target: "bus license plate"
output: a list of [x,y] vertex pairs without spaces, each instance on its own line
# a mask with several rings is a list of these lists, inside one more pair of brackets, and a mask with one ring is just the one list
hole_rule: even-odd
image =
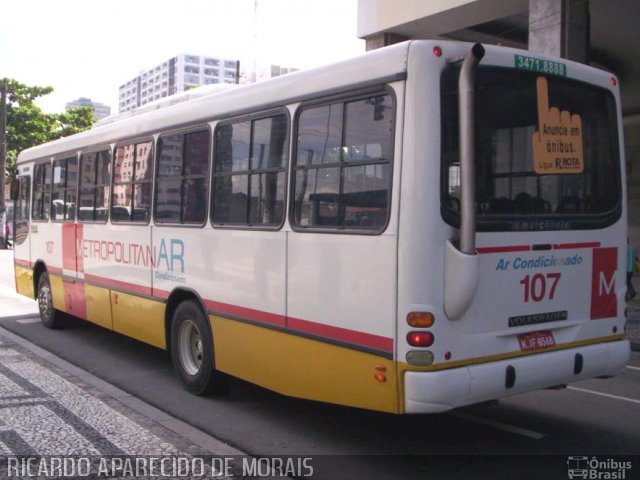
[[538,331],[518,335],[518,339],[521,351],[528,351],[546,349],[555,346],[555,341],[551,331]]

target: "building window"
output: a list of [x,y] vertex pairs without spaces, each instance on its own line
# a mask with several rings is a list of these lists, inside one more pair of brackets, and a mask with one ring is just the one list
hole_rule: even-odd
[[287,162],[287,138],[288,126],[287,117],[283,114],[269,117],[225,124],[216,129],[213,211],[212,219],[214,224],[221,225],[272,227],[278,226],[283,222],[286,178],[285,169]]
[[51,201],[52,165],[47,162],[35,166],[33,191],[32,214],[32,219],[38,221],[49,221]]
[[77,186],[78,168],[77,157],[62,158],[53,162],[53,180],[52,191],[51,214],[52,220],[63,221],[74,221],[77,202],[77,194],[76,190]]
[[160,138],[158,149],[158,160],[155,205],[155,223],[203,224],[206,219],[206,208],[208,196],[210,137],[209,129],[193,132],[167,135]]
[[185,56],[185,61],[186,63],[190,63],[199,64],[200,62],[200,58],[197,56]]
[[110,152],[106,150],[104,151],[82,154],[80,160],[79,200],[78,217],[78,221],[85,221],[106,222],[108,217],[109,200],[109,187],[111,176]]
[[224,67],[227,68],[235,69],[237,64],[237,62],[233,61],[225,61],[224,63]]
[[292,223],[297,228],[354,229],[381,231],[388,221],[391,180],[394,107],[392,97],[385,94],[352,101],[340,102],[303,109],[298,118],[294,168]]
[[220,65],[220,61],[217,59],[206,58],[204,62],[205,65],[210,66],[218,66]]
[[114,175],[111,208],[111,222],[148,222],[150,217],[150,211],[152,184],[152,141],[121,145],[116,148],[114,160]]

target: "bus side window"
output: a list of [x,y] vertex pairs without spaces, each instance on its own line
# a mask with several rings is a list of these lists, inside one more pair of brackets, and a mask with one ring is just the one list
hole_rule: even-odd
[[14,207],[14,231],[13,229],[14,246],[18,246],[25,242],[29,232],[30,193],[30,189],[31,177],[22,177],[18,179],[19,187],[18,197]]
[[153,154],[152,141],[146,141],[117,146],[115,151],[113,173],[113,188],[111,196],[111,221],[116,222],[127,222],[148,223],[150,217],[152,182]]
[[287,156],[288,124],[286,115],[278,114],[272,116],[240,121],[219,126],[215,132],[214,179],[214,190],[212,212],[212,222],[216,225],[226,225],[268,227],[278,227],[284,221],[284,211]]
[[302,228],[329,228],[379,231],[386,225],[389,213],[388,207],[391,177],[394,107],[391,95],[384,94],[361,99],[314,107],[304,108],[298,118],[294,189],[292,224]]
[[210,134],[208,129],[192,132],[162,136],[159,141],[156,191],[155,204],[155,223],[203,224],[206,219],[206,208],[208,196],[209,157],[210,147]]
[[100,152],[83,153],[80,158],[79,200],[78,220],[83,222],[88,221],[106,222],[108,215],[108,194],[110,179],[110,162],[111,156],[109,150],[99,151]]
[[52,169],[52,165],[48,162],[46,163],[36,164],[34,170],[33,200],[32,207],[32,219],[39,221],[48,221],[49,219],[51,204],[51,191]]
[[77,185],[77,181],[78,165],[76,156],[55,160],[53,164],[53,172],[51,202],[51,219],[57,221],[71,221],[75,220],[77,197],[77,193],[76,189]]

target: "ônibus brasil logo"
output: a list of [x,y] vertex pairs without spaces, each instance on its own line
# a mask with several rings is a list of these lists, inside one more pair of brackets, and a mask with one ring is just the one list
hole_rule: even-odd
[[580,456],[569,456],[567,460],[568,476],[571,479],[577,478],[588,480],[626,480],[627,471],[632,468],[632,462],[628,461],[622,461],[610,458],[603,460],[596,457]]

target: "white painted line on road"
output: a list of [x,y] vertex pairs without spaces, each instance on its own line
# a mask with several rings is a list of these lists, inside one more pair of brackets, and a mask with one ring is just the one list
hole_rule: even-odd
[[640,371],[640,367],[629,366],[625,367],[628,368],[632,370],[636,370]]
[[570,386],[568,386],[567,389],[583,392],[614,399],[625,401],[632,403],[640,404],[640,400],[630,398],[601,392],[586,389]]
[[498,421],[485,418],[463,412],[456,411],[449,414],[458,418],[494,428],[519,435],[538,440],[546,437],[548,435],[537,432]]
[[40,323],[41,320],[38,318],[26,318],[28,319],[24,319],[16,320],[17,323],[23,324],[27,324]]

